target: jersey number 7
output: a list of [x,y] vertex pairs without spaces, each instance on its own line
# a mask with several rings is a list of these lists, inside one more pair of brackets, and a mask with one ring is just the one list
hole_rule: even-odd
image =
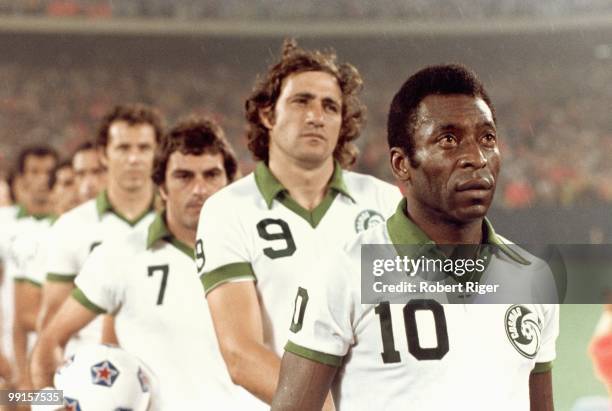
[[169,271],[169,267],[166,263],[165,265],[161,265],[151,266],[148,267],[148,277],[152,277],[156,271],[160,271],[162,275],[159,293],[158,294],[157,305],[162,305],[165,293]]

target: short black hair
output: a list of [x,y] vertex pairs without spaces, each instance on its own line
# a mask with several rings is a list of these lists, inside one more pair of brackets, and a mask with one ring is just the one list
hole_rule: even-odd
[[123,121],[132,126],[144,124],[148,124],[152,126],[154,130],[156,143],[159,143],[164,133],[165,124],[162,115],[157,108],[139,103],[134,103],[130,104],[120,104],[115,106],[103,117],[97,133],[96,141],[96,145],[103,148],[107,147],[109,138],[108,133],[111,127],[114,122]]
[[49,175],[48,185],[49,189],[53,189],[53,188],[57,182],[57,175],[58,171],[65,168],[69,168],[72,169],[72,161],[69,159],[65,159],[60,161],[59,161],[52,170],[50,176]]
[[53,157],[57,163],[59,156],[56,150],[50,146],[46,145],[33,145],[22,149],[18,156],[17,160],[16,169],[19,174],[22,176],[25,170],[25,165],[27,158],[31,156],[36,157],[45,157],[49,156]]
[[79,153],[84,151],[97,150],[97,146],[96,145],[93,141],[89,140],[85,140],[76,147],[72,153],[71,159],[73,159],[75,155]]
[[207,117],[190,116],[180,120],[163,138],[157,148],[153,166],[152,179],[156,185],[160,186],[165,183],[166,168],[171,154],[177,151],[184,154],[201,155],[205,153],[210,154],[221,154],[224,162],[224,167],[228,182],[233,182],[238,175],[238,162],[231,146],[227,140],[221,127],[213,120]]
[[488,104],[496,123],[496,113],[490,98],[482,83],[474,72],[465,66],[458,64],[441,64],[427,67],[410,76],[394,96],[389,110],[387,126],[389,148],[398,147],[404,149],[412,163],[414,152],[414,133],[417,116],[417,110],[421,101],[430,95],[448,95],[455,94],[472,96],[481,98]]

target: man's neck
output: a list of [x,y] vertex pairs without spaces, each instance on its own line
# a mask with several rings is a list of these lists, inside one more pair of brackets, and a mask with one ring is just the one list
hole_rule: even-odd
[[290,196],[301,206],[307,210],[311,210],[317,207],[322,201],[325,196],[327,185],[334,171],[334,163],[332,158],[318,166],[306,167],[281,159],[269,159],[269,168],[272,173],[289,192]]
[[443,219],[433,213],[427,212],[418,207],[410,207],[409,204],[406,214],[431,240],[437,244],[480,244],[483,239],[482,227],[484,218],[477,219],[466,223],[461,223],[451,222]]
[[42,203],[38,203],[30,202],[23,206],[29,215],[43,215],[50,214],[51,210],[50,203],[48,202]]
[[196,228],[192,229],[185,228],[182,225],[175,222],[166,215],[166,222],[168,229],[173,236],[182,243],[188,246],[193,249],[195,246],[196,232]]
[[109,183],[107,190],[108,198],[114,210],[123,217],[131,221],[132,221],[141,216],[150,208],[153,196],[153,183],[144,185],[140,190],[130,192],[123,190],[116,184]]

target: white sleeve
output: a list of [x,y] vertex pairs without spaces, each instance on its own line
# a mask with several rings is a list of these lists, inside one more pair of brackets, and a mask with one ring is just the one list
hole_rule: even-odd
[[[235,211],[236,201],[228,201],[228,196],[216,195],[208,199],[201,210],[197,233],[195,251],[197,269],[206,293],[224,283],[239,280],[254,280],[255,276],[250,262],[251,258],[247,247],[249,236],[239,214]],[[222,192],[218,194],[227,194]]]
[[543,304],[544,320],[542,326],[542,332],[541,337],[542,341],[536,357],[536,363],[548,363],[553,361],[556,356],[556,342],[559,332],[559,305],[553,304]]
[[17,237],[14,244],[14,250],[16,271],[14,277],[15,281],[29,281],[38,285],[42,285],[40,278],[33,275],[34,270],[41,259],[43,259],[44,251],[43,239],[39,236],[44,230],[39,230],[35,233],[30,232]]
[[123,283],[117,272],[115,261],[124,261],[126,256],[121,256],[113,245],[109,243],[95,248],[87,258],[80,273],[75,280],[76,289],[73,292],[73,297],[88,309],[99,314],[104,313],[112,313],[116,311],[121,304],[121,287]]
[[355,267],[349,263],[345,255],[336,255],[321,262],[318,272],[319,276],[314,278],[312,273],[301,278],[307,278],[301,287],[294,291],[296,295],[288,342],[284,350],[299,356],[328,365],[338,367],[354,342],[353,324],[360,311],[359,290],[355,286],[352,276],[359,276],[359,271],[352,272]]
[[73,281],[78,273],[79,269],[76,256],[77,246],[74,241],[79,241],[78,237],[72,229],[70,221],[66,219],[66,215],[60,217],[51,229],[51,241],[49,241],[48,256],[46,266],[46,276],[48,281],[57,281],[64,282]]
[[399,202],[404,198],[398,186],[391,184],[382,182],[382,186],[380,191],[379,200],[379,205],[381,212],[386,220],[387,219],[396,212]]

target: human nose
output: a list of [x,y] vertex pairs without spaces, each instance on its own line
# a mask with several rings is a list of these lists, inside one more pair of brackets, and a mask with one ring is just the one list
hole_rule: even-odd
[[321,126],[323,125],[324,111],[323,107],[319,103],[313,102],[308,106],[307,117],[307,122],[314,125]]
[[194,194],[202,196],[206,196],[209,194],[210,188],[210,184],[202,177],[197,177],[195,180],[193,188],[193,194]]
[[465,168],[470,167],[477,169],[485,167],[487,163],[487,158],[484,153],[481,146],[477,143],[475,139],[470,138],[464,141],[463,148],[459,164],[460,166]]
[[130,163],[135,163],[139,161],[140,157],[137,149],[131,149],[130,151],[129,149],[127,161]]

